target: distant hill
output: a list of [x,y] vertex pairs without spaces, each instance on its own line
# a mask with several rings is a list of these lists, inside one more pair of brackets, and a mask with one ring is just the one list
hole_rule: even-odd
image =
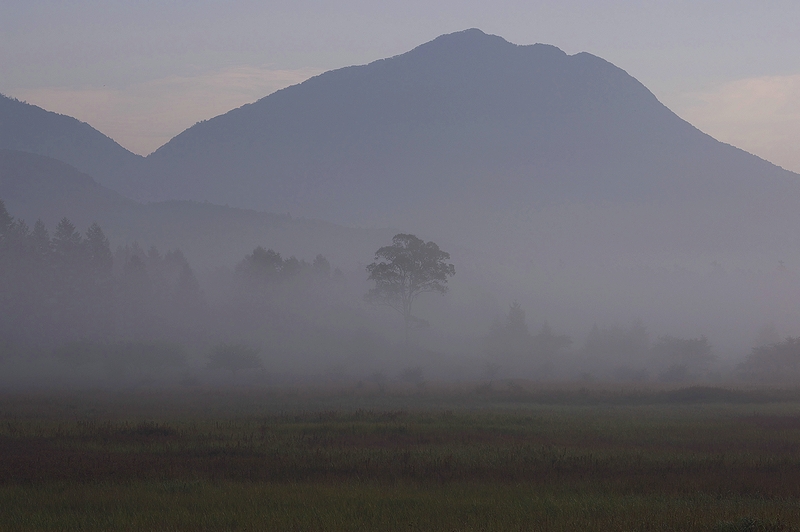
[[587,52],[570,56],[550,45],[518,46],[475,29],[439,37],[400,56],[328,72],[187,129],[147,158],[148,174],[137,184],[156,197],[190,199],[277,212],[284,212],[355,224],[396,224],[417,228],[477,219],[485,222],[517,212],[564,203],[675,202],[743,197],[766,186],[782,188],[799,177],[706,135],[675,115],[638,81],[619,68]]
[[66,216],[82,231],[97,220],[115,246],[137,241],[143,246],[155,245],[162,250],[180,248],[201,273],[223,266],[231,266],[258,245],[273,248],[286,256],[293,255],[310,260],[318,253],[325,254],[334,266],[348,267],[370,260],[375,249],[391,238],[390,231],[373,231],[347,228],[330,223],[187,201],[172,201],[144,204],[127,199],[95,182],[91,177],[60,161],[34,154],[0,149],[0,197],[13,217],[25,220],[30,227],[40,217],[51,231],[62,217]]
[[108,137],[87,124],[71,117],[51,112],[15,99],[0,95],[0,149],[15,150],[43,155],[68,163],[77,169],[94,177],[107,186],[121,192],[130,194],[137,192],[137,177],[142,171],[141,166],[145,159],[127,150]]
[[39,217],[52,229],[63,216],[68,216],[81,226],[87,226],[97,219],[107,220],[120,213],[135,210],[138,204],[96,183],[92,177],[63,162],[47,157],[26,152],[0,149],[0,196],[15,217],[25,219],[30,227]]

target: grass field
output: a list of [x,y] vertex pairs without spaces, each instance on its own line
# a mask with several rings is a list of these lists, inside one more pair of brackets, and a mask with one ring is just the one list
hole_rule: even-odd
[[378,394],[341,390],[318,392],[211,391],[130,393],[63,393],[0,396],[0,530],[714,530],[719,531],[800,530],[800,397],[796,391],[729,390],[709,388],[666,390],[506,389],[450,390],[433,388]]

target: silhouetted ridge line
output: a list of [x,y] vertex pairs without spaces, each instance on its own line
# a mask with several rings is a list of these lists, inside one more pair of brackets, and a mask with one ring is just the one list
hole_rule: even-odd
[[[137,184],[146,196],[202,200],[265,210],[286,211],[353,224],[403,224],[423,220],[436,224],[461,212],[472,220],[496,218],[498,213],[568,202],[684,201],[688,198],[738,194],[758,184],[757,174],[768,180],[785,180],[788,175],[756,158],[715,141],[672,113],[649,90],[622,69],[587,52],[569,55],[549,44],[517,45],[473,29],[438,37],[403,54],[362,65],[330,71],[189,128],[147,158],[148,172]],[[439,211],[444,203],[451,210],[444,219]]]
[[135,187],[144,158],[129,151],[104,134],[85,123],[69,116],[52,112],[16,99],[0,95],[0,148],[32,153],[60,160],[97,179],[102,183],[120,192],[135,195]]

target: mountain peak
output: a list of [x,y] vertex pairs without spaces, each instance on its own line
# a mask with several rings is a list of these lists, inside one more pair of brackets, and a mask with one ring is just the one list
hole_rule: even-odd
[[419,46],[425,46],[435,43],[439,44],[450,43],[457,43],[461,44],[468,43],[482,43],[480,44],[492,43],[510,45],[512,44],[497,35],[488,34],[477,28],[470,28],[459,31],[441,35],[430,41]]
[[699,196],[732,182],[731,175],[772,171],[703,134],[665,108],[642,84],[615,65],[588,53],[569,55],[551,44],[517,45],[475,28],[441,36],[398,56],[325,73],[187,129],[147,158],[146,169],[121,192],[143,199],[187,199],[322,218],[341,223],[404,225],[429,212],[433,218],[442,204],[467,212],[521,209],[561,202],[632,201]]
[[643,85],[616,66],[589,54],[568,55],[555,46],[540,44],[519,46],[475,28],[443,35],[403,54],[364,65],[330,71],[190,128],[148,157],[160,197],[205,200],[252,208],[321,216],[345,223],[399,223],[409,207],[424,210],[456,190],[463,195],[499,192],[491,184],[506,182],[515,201],[539,203],[557,199],[638,194],[651,195],[666,186],[666,182],[644,181],[633,175],[646,172],[645,154],[661,151],[665,137],[698,139],[696,131],[663,106]]
[[520,46],[512,43],[496,35],[488,34],[477,28],[471,28],[448,34],[445,34],[419,46],[408,52],[397,57],[409,56],[414,57],[426,54],[448,53],[460,55],[467,58],[484,57],[489,60],[515,53],[522,49],[526,51],[534,50],[567,58],[567,54],[555,46],[541,43]]

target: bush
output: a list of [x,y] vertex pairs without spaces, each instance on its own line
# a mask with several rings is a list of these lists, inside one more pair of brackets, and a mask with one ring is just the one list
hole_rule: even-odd
[[262,361],[259,355],[260,350],[241,344],[219,344],[212,352],[209,358],[208,368],[216,370],[221,369],[230,371],[234,373],[241,370],[248,370],[259,369],[263,367]]
[[669,380],[683,380],[691,374],[706,371],[715,358],[709,341],[705,336],[686,339],[667,335],[659,337],[652,349],[653,356],[660,362],[668,364],[669,368],[665,373]]
[[800,337],[788,337],[782,342],[774,343],[753,348],[744,363],[739,366],[739,372],[742,377],[753,380],[782,382],[795,381],[800,377]]

